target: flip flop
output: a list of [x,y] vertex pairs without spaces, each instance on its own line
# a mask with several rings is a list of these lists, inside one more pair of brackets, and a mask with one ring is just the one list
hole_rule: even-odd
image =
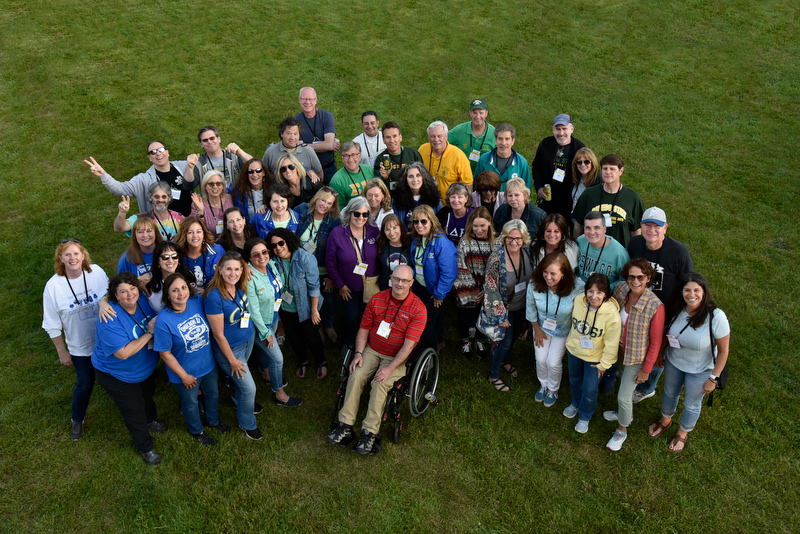
[[[670,443],[668,448],[672,452],[677,453],[681,452],[685,449],[688,436],[688,434],[685,436],[681,436],[677,433]],[[681,449],[676,450],[675,446],[679,443],[681,444]]]
[[310,363],[306,362],[305,363],[301,363],[298,367],[296,374],[299,378],[303,379],[306,378],[307,373],[307,369]]
[[516,378],[518,377],[518,370],[515,368],[510,364],[503,364],[503,368],[511,377]]
[[[320,363],[318,366],[317,378],[322,379],[326,377],[327,375],[327,361]],[[323,371],[324,368],[324,373]]]
[[648,428],[648,433],[652,439],[656,439],[662,435],[665,430],[672,426],[672,420],[667,425],[663,425],[660,420],[659,420]]
[[510,387],[504,383],[499,379],[489,379],[489,382],[494,386],[497,391],[502,392],[508,392],[510,391]]

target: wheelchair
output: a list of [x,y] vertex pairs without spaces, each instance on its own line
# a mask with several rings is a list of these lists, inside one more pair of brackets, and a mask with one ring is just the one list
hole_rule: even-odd
[[[429,347],[422,348],[418,345],[406,361],[406,375],[396,380],[388,392],[380,427],[373,449],[376,453],[380,451],[386,423],[391,421],[393,427],[391,436],[394,443],[399,443],[402,434],[403,426],[401,407],[404,398],[408,397],[408,412],[415,418],[419,417],[426,412],[428,408],[438,406],[439,400],[435,395],[439,374],[439,360],[438,355],[434,349]],[[332,419],[329,427],[329,431],[334,429],[338,423],[338,414],[343,405],[345,394],[350,373],[349,368],[354,356],[354,350],[349,348],[344,357],[341,372],[341,380],[337,390]]]

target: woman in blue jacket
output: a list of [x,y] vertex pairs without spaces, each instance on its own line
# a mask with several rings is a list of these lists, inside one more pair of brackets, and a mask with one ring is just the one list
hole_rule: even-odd
[[248,161],[241,169],[238,175],[237,182],[229,192],[234,201],[234,206],[242,210],[246,221],[250,221],[256,214],[263,214],[268,210],[269,198],[265,195],[273,181],[264,164],[259,159],[253,158]]
[[443,345],[442,339],[443,321],[443,302],[458,275],[457,250],[451,241],[445,236],[432,208],[427,205],[420,205],[413,209],[411,218],[412,232],[411,256],[414,263],[415,273],[414,293],[425,303],[428,315],[424,335],[430,345],[439,351]]
[[274,184],[267,192],[269,209],[263,214],[256,214],[250,221],[251,225],[255,227],[258,237],[265,239],[268,233],[276,228],[287,228],[294,233],[297,230],[299,218],[298,214],[291,207],[294,201],[294,197],[288,187],[283,184]]

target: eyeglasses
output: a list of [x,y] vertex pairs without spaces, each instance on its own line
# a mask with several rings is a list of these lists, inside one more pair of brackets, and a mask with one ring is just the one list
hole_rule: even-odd
[[171,254],[162,254],[160,255],[160,259],[164,261],[172,260],[176,260],[180,257],[177,253],[173,253]]
[[258,168],[256,169],[248,169],[248,174],[254,174],[261,173],[263,172],[263,168]]
[[224,183],[220,182],[209,182],[208,181],[207,186],[212,187],[222,187]]
[[400,278],[396,276],[392,276],[391,279],[393,283],[397,283],[408,284],[412,283],[413,279],[406,279]]
[[640,282],[644,282],[648,277],[645,275],[629,275],[628,274],[627,279],[632,281],[636,280]]
[[335,197],[338,197],[339,195],[338,191],[328,186],[321,187],[321,191],[327,192]]
[[353,154],[343,154],[342,157],[344,159],[361,159],[361,154],[359,153],[355,153]]
[[521,243],[523,242],[523,238],[521,237],[506,237],[506,240],[512,242],[516,242]]
[[576,165],[591,165],[592,162],[591,161],[587,159],[588,160],[575,160]]
[[280,167],[280,172],[283,173],[287,171],[287,169],[290,170],[294,171],[296,168],[297,167],[293,164],[288,164],[290,165]]
[[366,212],[354,212],[351,214],[355,217],[360,218],[368,218],[370,214],[370,212],[368,211]]
[[426,225],[430,222],[426,219],[412,219],[412,224],[415,225]]
[[165,147],[161,147],[159,148],[153,149],[147,152],[148,155],[153,156],[159,153],[165,152],[167,150]]
[[284,247],[286,244],[285,240],[279,240],[281,241],[274,242],[269,244],[270,249],[274,250],[278,247]]
[[312,102],[318,99],[314,98],[299,98],[300,102]]
[[62,240],[61,239],[60,244],[74,243],[79,244],[82,242],[79,239],[75,238],[67,238]]
[[267,257],[269,253],[265,250],[262,252],[256,251],[252,251],[250,255],[252,257],[250,258]]

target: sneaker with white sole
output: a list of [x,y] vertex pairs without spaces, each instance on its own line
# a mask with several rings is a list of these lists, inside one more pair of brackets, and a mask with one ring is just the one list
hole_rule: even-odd
[[349,425],[339,422],[336,427],[329,431],[326,437],[326,441],[331,444],[345,446],[349,444],[349,443],[355,435],[351,425]]
[[623,432],[618,429],[616,429],[612,437],[608,442],[606,446],[609,450],[614,451],[619,451],[622,445],[627,437],[627,432]]
[[248,438],[252,440],[261,440],[263,436],[261,432],[258,427],[255,428],[250,430],[242,428],[242,429]]
[[587,433],[589,426],[589,420],[579,420],[575,427],[575,431],[579,433],[583,434]]
[[472,358],[472,352],[471,343],[468,341],[464,342],[463,343],[462,350],[462,354],[465,358],[470,359]]
[[571,404],[565,408],[563,412],[562,412],[564,416],[570,419],[574,418],[577,414],[578,412],[578,408]]
[[537,402],[543,402],[545,398],[547,395],[547,389],[543,386],[537,390],[534,399]]
[[607,421],[618,421],[618,412],[615,410],[610,410],[608,411],[604,411],[602,415],[603,415],[603,418]]
[[376,439],[376,434],[363,430],[359,441],[355,449],[356,452],[360,454],[372,454],[377,451],[373,451]]
[[642,393],[637,390],[635,390],[633,394],[632,401],[634,403],[638,403],[642,401],[652,397],[655,395],[655,390],[648,393]]
[[558,393],[556,392],[548,391],[548,392],[543,402],[543,405],[547,408],[552,407],[556,402],[558,398]]

